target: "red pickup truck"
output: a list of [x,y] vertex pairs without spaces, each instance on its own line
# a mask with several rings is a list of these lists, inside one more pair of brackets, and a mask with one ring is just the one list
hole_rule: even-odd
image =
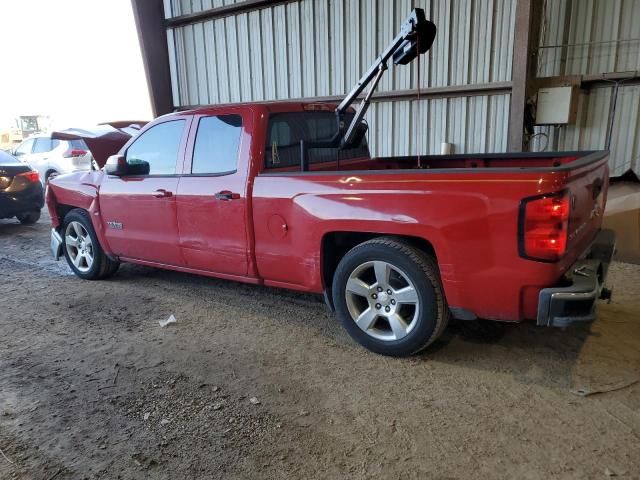
[[[113,275],[122,261],[325,295],[325,299],[354,339],[375,352],[398,356],[416,353],[432,343],[444,331],[450,316],[462,319],[484,318],[506,321],[536,320],[539,325],[558,326],[593,319],[595,300],[610,293],[603,285],[614,247],[613,233],[601,230],[609,173],[606,152],[533,153],[371,158],[362,126],[363,106],[356,112],[340,105],[337,124],[334,105],[322,103],[276,102],[211,107],[164,116],[149,124],[108,160],[97,153],[99,142],[87,139],[97,161],[107,163],[103,170],[59,176],[49,183],[46,197],[53,224],[50,243],[56,260],[64,254],[71,269],[81,278],[98,279]],[[411,52],[404,36],[389,54],[401,64]],[[365,75],[377,82],[382,69],[378,66]],[[363,92],[359,83],[353,97]]]
[[113,274],[121,261],[323,294],[352,336],[373,351],[397,355],[412,354],[434,341],[445,327],[449,314],[462,319],[482,318],[515,321],[535,318],[540,325],[566,325],[573,321],[593,319],[593,305],[601,290],[613,249],[612,233],[600,230],[608,183],[607,152],[471,155],[371,158],[364,140],[354,149],[325,148],[308,150],[306,168],[301,168],[300,140],[316,141],[318,135],[330,136],[335,123],[332,105],[293,103],[268,103],[214,107],[160,117],[128,142],[104,170],[60,176],[50,182],[46,197],[53,224],[52,245],[56,259],[63,253],[73,271],[82,278],[97,279]]

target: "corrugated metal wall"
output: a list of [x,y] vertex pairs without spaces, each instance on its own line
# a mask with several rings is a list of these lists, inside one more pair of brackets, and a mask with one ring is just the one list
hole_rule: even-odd
[[575,75],[620,72],[637,72],[640,68],[640,0],[545,0],[545,19],[546,26],[541,37],[542,46],[539,64],[539,75],[543,77],[558,75]]
[[[175,106],[323,96],[345,94],[392,37],[412,7],[422,7],[440,29],[430,54],[421,64],[421,87],[437,87],[510,81],[514,34],[515,0],[300,0],[281,5],[169,29],[168,36]],[[373,153],[379,155],[397,155],[417,153],[438,153],[442,142],[454,143],[456,153],[506,150],[510,95],[503,94],[467,97],[375,102],[367,116]],[[640,0],[546,0],[538,68],[539,77],[637,71],[640,67]],[[581,93],[579,118],[576,126],[537,128],[549,138],[538,136],[533,143],[534,149],[578,149],[605,148],[609,114],[613,110],[612,87]],[[611,170],[617,176],[631,168],[640,173],[640,125],[638,85],[623,86],[619,90],[611,146]],[[168,18],[240,2],[242,0],[165,0],[165,11]],[[404,90],[417,87],[417,64],[393,69],[383,78],[378,91]]]
[[[400,25],[414,6],[423,8],[438,27],[439,33],[428,57],[423,57],[420,74],[422,88],[510,81],[515,5],[512,0],[300,0],[285,4],[168,30],[168,36],[175,106],[180,106],[335,95],[342,95],[349,91],[365,70],[396,34]],[[376,103],[367,116],[371,129],[370,141],[374,154],[381,155],[439,152],[441,142],[455,143],[455,152],[505,151],[506,147],[509,101],[510,96],[505,94],[415,101],[392,101]],[[380,82],[379,91],[403,90],[417,87],[417,64],[391,69]],[[168,17],[192,13],[235,2],[218,0],[165,0],[165,11]]]
[[[583,75],[607,73],[628,73],[628,77],[637,77],[640,69],[640,0],[546,0],[545,18],[546,26],[541,42],[542,47],[538,67],[538,74],[542,77],[561,75]],[[601,149],[606,148],[610,118],[613,117],[610,151],[610,166],[612,176],[619,176],[631,170],[640,175],[640,85],[625,85],[623,80],[619,85],[616,102],[614,81],[610,86],[600,86],[580,94],[578,119],[575,125],[537,128],[537,132],[548,134],[548,140],[543,136],[536,138],[535,148],[555,150]]]
[[[606,148],[608,127],[613,108],[613,90],[610,86],[602,88],[594,88],[580,95],[577,120],[576,124],[559,127],[538,127],[536,132],[548,134],[548,140],[544,137],[536,138],[535,150],[594,150]],[[619,176],[631,170],[640,175],[640,85],[619,87],[613,122],[610,151],[610,162],[611,176]]]
[[380,155],[439,154],[441,150],[441,142],[446,141],[454,144],[456,153],[475,152],[498,152],[506,150],[510,94],[421,100],[385,102],[374,103],[368,113],[367,118],[371,129],[369,138],[372,150]]

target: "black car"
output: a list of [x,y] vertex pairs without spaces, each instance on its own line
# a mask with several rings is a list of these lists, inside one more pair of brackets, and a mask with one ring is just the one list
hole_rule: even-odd
[[40,217],[40,212],[44,204],[44,197],[43,188],[37,172],[7,153],[0,151],[0,218],[7,218],[16,217],[22,224],[34,224]]

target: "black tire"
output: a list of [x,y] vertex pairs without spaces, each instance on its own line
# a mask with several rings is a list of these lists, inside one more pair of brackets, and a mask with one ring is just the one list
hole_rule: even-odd
[[103,273],[100,277],[100,279],[106,279],[114,275],[118,270],[120,265],[120,261],[115,261],[110,259],[105,255],[106,262],[105,263],[105,268]]
[[37,211],[33,211],[17,215],[16,217],[20,222],[22,224],[27,225],[31,225],[36,223],[40,218],[41,214],[40,210],[35,210]]
[[70,223],[77,222],[81,224],[89,235],[91,240],[93,259],[93,263],[87,271],[82,271],[78,269],[71,259],[68,246],[63,242],[63,252],[68,264],[72,270],[78,277],[88,280],[96,280],[106,278],[115,274],[119,266],[119,262],[109,259],[104,252],[99,242],[88,214],[85,210],[79,209],[74,209],[64,217],[62,234],[64,239],[66,230]]
[[[367,349],[380,354],[399,357],[416,354],[434,342],[444,331],[448,323],[449,315],[436,261],[433,256],[399,239],[388,237],[382,237],[365,242],[351,249],[341,260],[334,275],[332,288],[333,298],[337,316],[351,337]],[[400,270],[412,284],[418,300],[420,308],[414,307],[410,329],[402,339],[383,339],[375,338],[358,326],[349,311],[346,288],[350,275],[367,262],[384,262]],[[381,317],[374,321],[374,328],[379,323]],[[366,303],[363,309],[367,310]],[[369,303],[371,309],[375,308]]]

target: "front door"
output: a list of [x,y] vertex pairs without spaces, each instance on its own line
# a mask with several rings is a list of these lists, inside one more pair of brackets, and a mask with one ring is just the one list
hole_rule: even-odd
[[250,142],[250,136],[245,133],[246,125],[250,118],[243,118],[240,111],[227,109],[224,114],[194,116],[192,130],[197,127],[195,135],[191,135],[183,174],[179,181],[177,201],[178,227],[182,252],[187,266],[196,269],[237,276],[247,276],[248,262],[246,183]]
[[173,119],[156,124],[143,132],[128,147],[125,152],[126,162],[131,165],[149,162],[149,174],[143,175],[107,176],[103,181],[99,192],[101,215],[107,241],[113,252],[118,256],[170,265],[184,265],[179,246],[176,207],[176,195],[178,187],[178,167],[182,162],[190,118],[182,117],[177,119]]

